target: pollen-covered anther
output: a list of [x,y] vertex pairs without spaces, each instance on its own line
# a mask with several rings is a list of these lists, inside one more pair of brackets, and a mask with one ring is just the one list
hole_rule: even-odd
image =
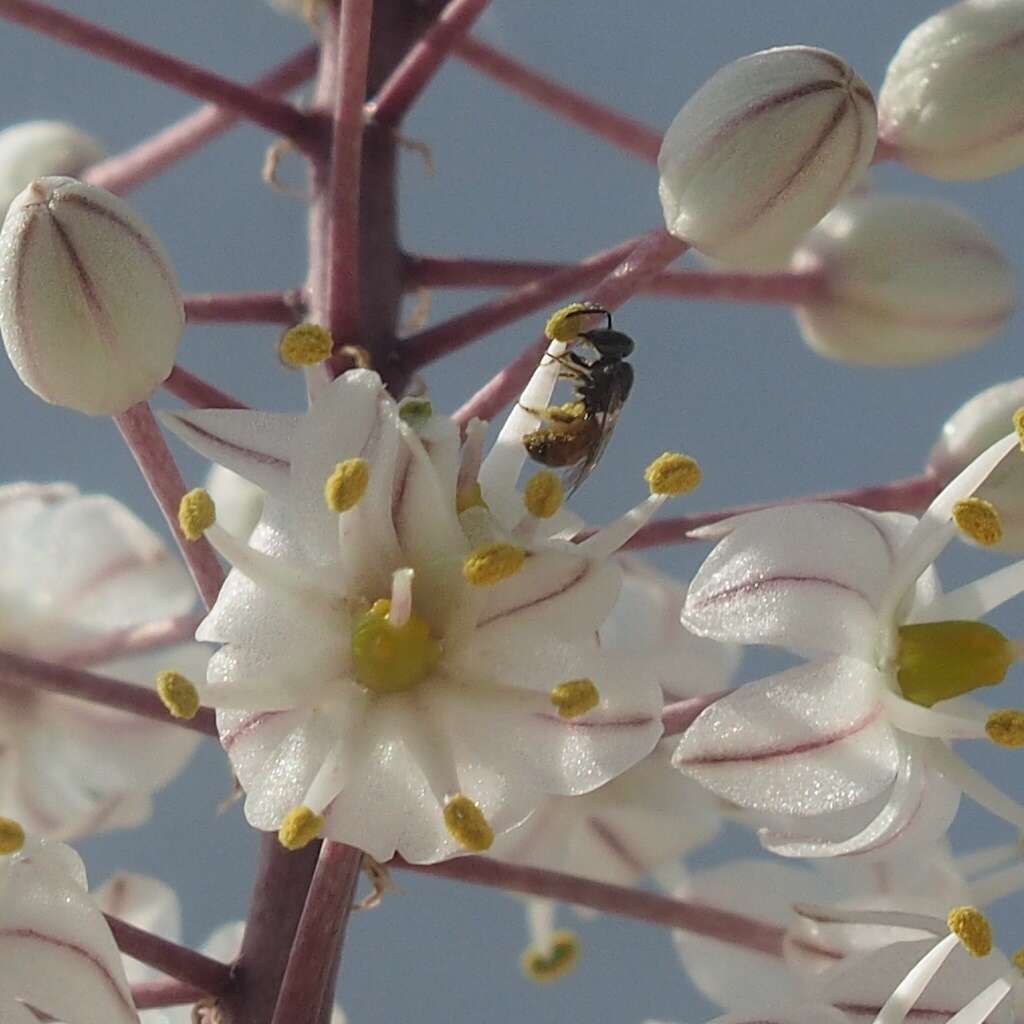
[[608,316],[607,311],[595,304],[584,302],[575,302],[560,309],[550,316],[545,326],[544,333],[549,340],[567,343],[572,341],[579,337],[581,331],[587,329],[587,320],[589,316]]
[[450,834],[463,848],[472,852],[484,852],[490,848],[494,839],[494,832],[478,805],[465,795],[457,794],[446,803],[443,814],[445,824]]
[[952,933],[958,937],[963,945],[972,956],[979,957],[987,956],[991,952],[993,945],[991,925],[983,913],[973,906],[963,906],[952,909],[947,916],[947,925]]
[[531,477],[525,488],[523,498],[526,509],[533,516],[539,519],[548,519],[555,515],[562,507],[564,496],[561,480],[557,475],[549,470],[540,470]]
[[161,701],[174,719],[190,720],[196,715],[201,703],[197,689],[193,683],[183,675],[174,671],[165,671],[158,674],[156,682],[156,689]]
[[283,334],[279,347],[279,357],[285,365],[295,368],[299,368],[318,364],[330,356],[333,346],[333,340],[330,332],[322,326],[311,323],[303,323],[292,327]]
[[521,956],[522,969],[526,977],[536,982],[543,983],[553,982],[562,978],[572,971],[578,965],[581,953],[579,938],[572,932],[567,930],[559,930],[552,935],[549,948],[545,950],[534,946],[528,947]]
[[523,566],[527,553],[523,548],[507,543],[497,542],[477,547],[463,562],[463,576],[470,584],[476,586],[491,586],[516,574]]
[[325,818],[306,806],[298,806],[289,811],[283,820],[278,831],[278,839],[281,845],[292,852],[302,849],[319,836],[325,824]]
[[1024,947],[1021,947],[1014,952],[1011,957],[1011,961],[1018,970],[1024,972]]
[[428,624],[413,610],[401,625],[396,626],[388,619],[392,603],[387,599],[380,599],[366,612],[355,620],[352,631],[351,648],[356,679],[363,687],[376,693],[395,693],[409,690],[421,682],[431,673],[441,657],[441,645],[432,637]]
[[477,507],[484,508],[488,507],[482,494],[482,490],[478,480],[465,486],[458,491],[456,497],[456,511],[459,516],[469,509]]
[[24,845],[25,839],[25,832],[21,825],[15,820],[0,816],[0,855],[9,855],[20,851]]
[[1017,433],[1021,449],[1024,450],[1024,406],[1016,410],[1012,416],[1012,420],[1015,432]]
[[962,532],[981,546],[992,546],[999,543],[1004,535],[998,511],[992,503],[976,495],[955,503],[953,511],[953,519]]
[[591,679],[582,678],[568,681],[555,686],[550,692],[549,697],[551,702],[557,709],[559,714],[562,718],[571,719],[578,717],[597,707],[600,702],[600,693]]
[[188,541],[198,541],[216,520],[216,508],[213,500],[208,491],[200,487],[186,493],[179,502],[178,521],[182,533]]
[[1013,709],[1001,709],[990,714],[986,722],[985,728],[986,734],[993,743],[1000,746],[1010,748],[1017,748],[1024,747],[1024,711]]
[[327,479],[324,486],[324,496],[328,508],[337,513],[343,513],[355,507],[364,495],[368,487],[370,471],[367,461],[361,458],[351,458],[337,464],[334,470]]
[[702,481],[702,471],[698,462],[691,457],[680,453],[666,452],[650,463],[645,471],[644,477],[653,495],[676,496],[694,490]]

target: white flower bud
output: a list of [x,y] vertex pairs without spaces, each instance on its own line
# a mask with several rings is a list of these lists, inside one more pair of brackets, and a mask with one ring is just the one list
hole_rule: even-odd
[[910,365],[946,357],[974,348],[1003,328],[1014,310],[1016,296],[1013,270],[1001,250],[977,223],[959,210],[934,200],[893,196],[871,195],[847,198],[807,235],[794,257],[793,270],[817,269],[825,278],[821,299],[796,310],[799,326],[808,344],[822,355],[844,362],[865,365]]
[[56,121],[39,120],[14,125],[0,132],[0,214],[5,211],[16,196],[34,179],[46,175],[76,175],[105,156],[104,148],[96,140],[68,124]]
[[901,162],[927,175],[944,180],[962,180],[988,177],[1010,170],[1024,162],[1024,0],[965,0],[945,9],[918,25],[905,39],[890,64],[879,97],[879,136]]
[[0,232],[0,328],[9,357],[23,382],[44,400],[92,414],[117,414],[148,396],[169,375],[184,326],[184,311],[174,272],[159,240],[123,201],[103,190],[61,176],[36,179],[12,203]]
[[[1014,429],[1013,414],[1024,405],[1024,376],[992,386],[967,401],[947,420],[937,441],[928,458],[928,468],[944,485],[993,443]],[[998,512],[1003,532],[1003,539],[989,549],[1010,554],[1024,554],[1024,454],[1016,446],[1002,461],[975,493],[993,504]]]
[[770,262],[785,254],[858,180],[872,159],[876,138],[875,102],[866,84],[840,58],[824,50],[795,46],[766,50],[738,60],[717,71],[683,107],[666,133],[659,156],[659,191],[668,230],[697,249],[722,261],[751,265]]

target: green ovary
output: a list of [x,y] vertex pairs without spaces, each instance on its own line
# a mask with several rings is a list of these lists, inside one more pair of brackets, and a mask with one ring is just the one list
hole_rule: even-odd
[[434,669],[441,656],[441,646],[431,635],[427,623],[413,611],[404,625],[396,627],[389,622],[390,600],[381,599],[355,621],[352,631],[351,647],[356,678],[363,687],[377,693],[395,693],[410,690],[424,680]]

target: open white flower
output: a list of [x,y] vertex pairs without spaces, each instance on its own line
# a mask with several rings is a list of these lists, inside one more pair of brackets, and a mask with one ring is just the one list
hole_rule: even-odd
[[[829,856],[890,850],[892,841],[928,841],[945,830],[955,811],[960,790],[1018,827],[1024,826],[1024,810],[949,750],[947,740],[988,737],[1006,747],[1024,744],[1024,715],[957,705],[955,713],[931,705],[1001,680],[1017,649],[992,627],[973,621],[1024,589],[1024,564],[1019,563],[944,595],[931,565],[957,531],[953,516],[979,536],[999,527],[993,507],[967,500],[1019,439],[1011,434],[986,450],[945,488],[920,519],[893,513],[880,514],[844,505],[809,503],[749,514],[715,527],[726,535],[699,570],[689,593],[682,620],[696,633],[720,639],[783,646],[815,660],[742,687],[705,710],[683,737],[674,758],[676,766],[721,796],[749,809],[804,818],[805,828],[762,837],[773,850],[791,856]],[[817,816],[859,809],[888,792],[888,799],[873,818],[842,840],[817,835]]]
[[397,851],[411,861],[426,862],[490,846],[493,835],[520,823],[545,794],[589,793],[649,754],[661,734],[661,690],[642,662],[602,650],[595,639],[618,594],[619,570],[610,557],[672,491],[653,495],[635,511],[579,545],[549,534],[520,498],[514,526],[508,520],[525,454],[521,437],[538,423],[528,410],[547,404],[560,366],[545,358],[483,465],[475,427],[462,447],[456,425],[423,405],[398,407],[370,371],[350,371],[328,386],[303,417],[230,410],[177,413],[165,421],[193,447],[262,487],[267,493],[263,516],[247,546],[214,524],[207,497],[201,492],[183,507],[183,521],[196,535],[203,530],[235,567],[198,636],[224,645],[211,661],[203,698],[217,709],[221,738],[247,796],[246,817],[258,829],[278,829],[283,843],[297,847],[319,831],[387,860]]
[[[189,576],[156,535],[115,499],[98,495],[81,495],[70,485],[13,484],[0,489],[0,647],[24,655],[90,669],[148,687],[161,669],[203,673],[209,652],[198,643],[136,644],[137,654],[117,656],[118,640],[134,630],[142,637],[148,625],[187,614],[196,598]],[[199,737],[179,728],[59,695],[4,685],[0,678],[0,812],[24,822],[31,832],[64,839],[112,828],[136,826],[150,815],[152,794],[182,771]]]

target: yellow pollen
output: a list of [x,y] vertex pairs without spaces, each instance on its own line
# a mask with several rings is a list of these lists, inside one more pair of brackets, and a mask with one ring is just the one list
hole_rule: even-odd
[[8,855],[18,852],[23,848],[25,840],[25,833],[21,825],[15,820],[0,816],[0,855]]
[[460,515],[469,509],[476,507],[486,508],[488,507],[483,497],[481,488],[479,482],[475,481],[459,490],[456,496],[456,510],[458,515]]
[[304,806],[297,806],[287,813],[278,830],[278,838],[281,845],[291,851],[296,851],[301,849],[317,838],[326,823],[324,817],[314,812],[311,808]]
[[302,323],[291,328],[282,336],[279,348],[279,354],[282,362],[291,367],[298,368],[318,364],[330,356],[333,346],[332,336],[326,328],[312,323]]
[[524,503],[527,510],[531,515],[539,519],[547,519],[553,516],[561,509],[563,502],[563,490],[561,481],[557,475],[549,470],[541,470],[534,474],[527,483],[524,493]]
[[993,546],[1001,541],[1003,533],[999,515],[994,505],[985,499],[975,496],[955,503],[953,511],[953,519],[962,532],[981,546]]
[[377,693],[396,693],[411,689],[421,682],[433,671],[441,656],[442,646],[431,636],[428,624],[413,611],[404,625],[396,626],[389,621],[390,603],[389,599],[380,599],[365,613],[356,619],[352,632],[351,646],[355,676],[359,683],[367,689]]
[[591,303],[585,302],[575,302],[556,311],[547,321],[544,331],[546,337],[550,340],[566,343],[574,340],[579,336],[583,319],[589,315],[607,315],[604,309]]
[[433,407],[429,399],[421,398],[410,398],[403,401],[399,407],[399,417],[414,429],[422,427],[433,416]]
[[481,546],[474,550],[463,562],[463,574],[466,581],[475,586],[488,586],[493,585],[516,574],[523,566],[526,556],[525,550],[514,545],[499,542]]
[[158,674],[156,682],[157,693],[172,717],[186,720],[193,719],[200,706],[200,699],[195,685],[182,674],[172,671],[165,671]]
[[956,935],[971,955],[977,957],[987,956],[992,951],[992,930],[989,921],[977,908],[970,906],[953,908],[947,916],[947,925],[952,933]]
[[324,486],[324,496],[328,508],[337,513],[343,513],[353,508],[361,499],[365,493],[369,482],[369,464],[363,458],[351,458],[337,464],[335,469],[327,479]]
[[186,493],[180,501],[178,513],[178,522],[182,533],[188,541],[197,541],[215,521],[216,515],[215,505],[211,496],[207,491],[201,488],[196,488]]
[[702,472],[698,462],[691,457],[678,453],[666,452],[651,462],[645,471],[644,477],[653,495],[677,496],[695,489],[702,481]]
[[560,979],[568,974],[578,965],[581,951],[578,937],[570,931],[560,929],[551,936],[550,948],[546,951],[533,946],[526,948],[521,957],[521,964],[524,974],[530,979],[539,983],[549,983]]
[[986,722],[985,730],[988,737],[995,744],[1009,748],[1017,748],[1024,747],[1024,711],[1013,709],[1001,709],[990,714]]
[[1020,447],[1024,451],[1024,407],[1015,410],[1012,419],[1013,425],[1020,441]]
[[575,718],[582,715],[596,707],[600,702],[600,693],[591,679],[582,678],[565,682],[554,687],[550,692],[550,701],[558,710],[560,716],[567,719]]
[[463,848],[472,852],[483,852],[491,847],[494,837],[493,831],[477,804],[463,794],[458,794],[448,801],[444,808],[443,814],[445,824],[450,834]]
[[1012,954],[1011,960],[1015,967],[1017,967],[1019,971],[1024,971],[1024,947],[1022,947]]

